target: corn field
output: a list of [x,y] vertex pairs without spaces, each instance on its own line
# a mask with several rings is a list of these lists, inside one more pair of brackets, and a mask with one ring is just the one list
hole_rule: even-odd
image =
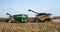
[[0,32],[60,32],[60,23],[53,22],[45,23],[47,22],[41,23],[6,23],[0,22]]

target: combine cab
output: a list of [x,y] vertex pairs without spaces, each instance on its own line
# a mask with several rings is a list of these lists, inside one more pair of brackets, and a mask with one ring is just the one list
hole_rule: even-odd
[[37,14],[36,17],[35,17],[33,22],[46,22],[44,21],[50,22],[52,19],[53,18],[51,14],[49,13],[38,13],[30,9],[27,11],[31,11]]
[[9,19],[8,17],[9,21],[7,22],[12,23],[22,23],[20,22],[24,23],[27,22],[28,16],[29,15],[23,14],[13,15],[13,16],[8,13],[6,14],[9,15]]

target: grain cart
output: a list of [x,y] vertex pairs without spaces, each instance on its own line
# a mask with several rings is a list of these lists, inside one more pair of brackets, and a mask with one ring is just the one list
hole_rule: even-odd
[[38,13],[30,9],[27,11],[31,11],[37,14],[33,21],[34,22],[47,22],[45,21],[50,22],[51,21],[53,17],[52,16],[50,13]]
[[13,15],[13,16],[8,13],[5,14],[8,15],[9,15],[9,21],[7,22],[12,23],[12,22],[15,23],[22,23],[20,22],[24,23],[27,22],[28,17],[29,16],[25,14],[21,14]]

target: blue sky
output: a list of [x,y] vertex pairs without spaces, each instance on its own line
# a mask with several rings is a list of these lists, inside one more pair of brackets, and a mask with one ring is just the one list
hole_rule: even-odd
[[26,14],[30,17],[34,17],[36,15],[34,13],[30,12],[28,12],[28,9],[31,9],[37,12],[39,12],[52,13],[54,17],[55,16],[60,16],[60,0],[0,0],[0,18],[3,17],[8,17],[6,14],[7,12],[11,14],[11,15],[18,14]]

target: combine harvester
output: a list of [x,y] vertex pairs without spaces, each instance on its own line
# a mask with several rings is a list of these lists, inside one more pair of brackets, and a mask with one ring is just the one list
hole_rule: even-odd
[[38,13],[30,9],[27,11],[31,11],[37,14],[33,21],[34,22],[48,22],[52,21],[52,17],[53,18],[51,14],[49,13]]
[[6,22],[13,23],[23,23],[27,22],[28,16],[29,15],[23,14],[12,15],[14,16],[10,15],[12,14],[6,13],[6,15],[9,15],[8,21]]

